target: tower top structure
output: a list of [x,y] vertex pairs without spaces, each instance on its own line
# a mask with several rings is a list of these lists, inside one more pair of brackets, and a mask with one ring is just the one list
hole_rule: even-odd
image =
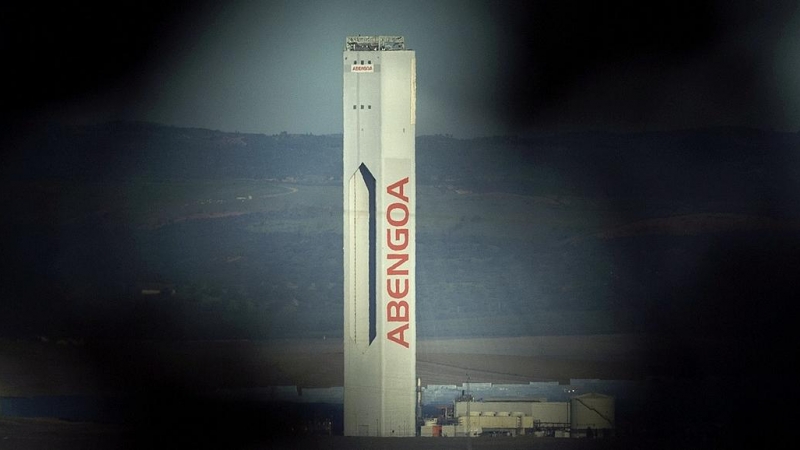
[[347,36],[344,51],[390,51],[405,50],[405,41],[403,36],[366,36],[359,35],[355,36]]

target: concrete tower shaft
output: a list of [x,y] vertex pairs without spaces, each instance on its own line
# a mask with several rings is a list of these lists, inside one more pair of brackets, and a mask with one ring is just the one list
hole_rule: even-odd
[[343,99],[344,133],[343,153],[344,265],[344,353],[345,360],[344,413],[344,435],[392,436],[415,436],[416,376],[415,272],[415,211],[416,207],[415,150],[416,69],[414,51],[406,50],[403,38],[398,36],[353,36],[347,38],[343,55]]

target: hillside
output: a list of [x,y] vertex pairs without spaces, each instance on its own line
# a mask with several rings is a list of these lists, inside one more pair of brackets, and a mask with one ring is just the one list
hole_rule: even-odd
[[[782,303],[798,286],[791,273],[799,273],[800,135],[741,129],[716,129],[640,134],[557,134],[460,140],[445,136],[420,136],[417,141],[419,334],[428,337],[654,332],[665,333],[727,333],[744,323],[779,321],[780,309],[758,310],[743,316],[739,310],[756,301]],[[4,235],[12,236],[4,269],[17,283],[5,287],[2,326],[5,336],[32,335],[183,338],[271,338],[293,336],[333,336],[341,334],[341,136],[281,135],[271,136],[169,127],[144,123],[114,123],[95,126],[46,128],[14,141],[15,149],[4,165],[6,189]]]

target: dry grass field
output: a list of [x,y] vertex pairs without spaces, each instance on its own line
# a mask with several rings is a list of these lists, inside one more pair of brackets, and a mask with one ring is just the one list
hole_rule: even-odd
[[[193,341],[179,342],[133,341],[78,342],[70,341],[0,341],[0,396],[90,394],[109,392],[143,384],[178,385],[193,390],[274,386],[329,387],[343,385],[342,342],[338,339],[255,341]],[[640,379],[645,375],[643,362],[657,344],[643,335],[592,335],[588,336],[549,336],[469,339],[425,340],[418,343],[418,373],[424,384],[460,384],[468,371],[474,382],[515,383],[576,378],[621,379]]]

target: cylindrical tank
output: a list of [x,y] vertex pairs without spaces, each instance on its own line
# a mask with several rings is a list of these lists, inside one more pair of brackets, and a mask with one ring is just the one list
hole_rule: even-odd
[[588,393],[582,395],[573,397],[570,402],[570,420],[571,430],[576,433],[585,432],[588,428],[597,429],[613,429],[615,418],[614,397],[593,393]]

